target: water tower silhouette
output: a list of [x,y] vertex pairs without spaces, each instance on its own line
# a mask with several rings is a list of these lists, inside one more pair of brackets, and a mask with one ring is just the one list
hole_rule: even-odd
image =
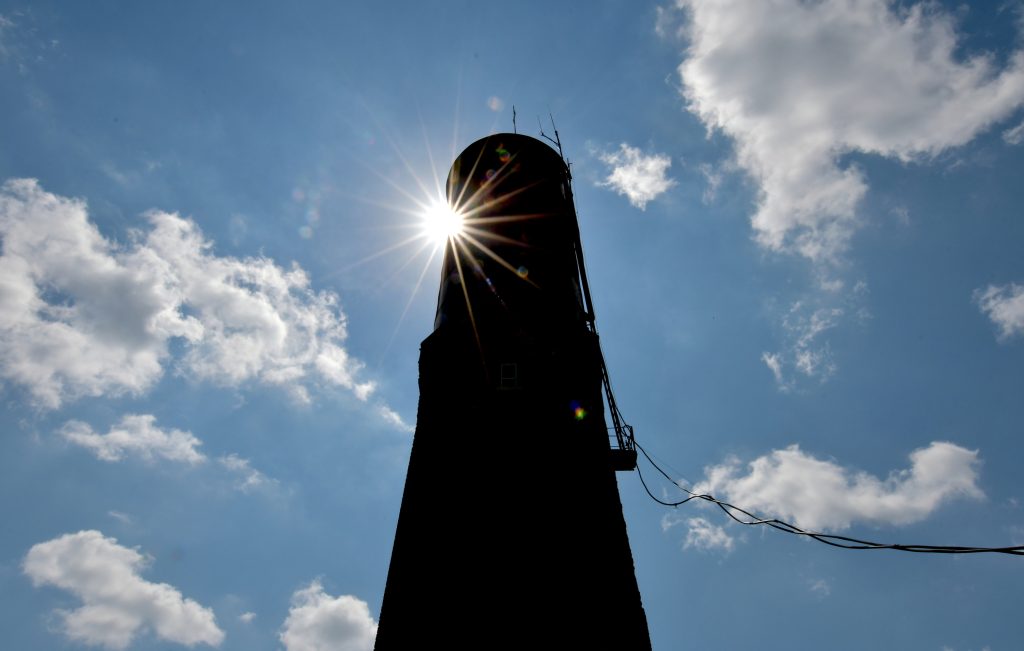
[[[454,162],[447,180],[448,202],[465,217],[463,233],[446,244],[434,331],[421,345],[417,424],[383,602],[375,648],[379,651],[420,648],[462,649],[513,648],[650,649],[649,633],[636,578],[614,472],[636,467],[631,430],[622,423],[609,388],[594,322],[568,168],[561,155],[539,139],[508,133],[489,136],[470,145]],[[605,397],[613,427],[605,424]]]

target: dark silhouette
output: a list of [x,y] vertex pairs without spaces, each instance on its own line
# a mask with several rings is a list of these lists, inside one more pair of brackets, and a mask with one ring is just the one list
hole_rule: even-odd
[[421,345],[417,424],[382,608],[375,649],[650,649],[650,644],[614,471],[634,468],[636,451],[624,447],[621,426],[612,436],[605,423],[602,393],[604,369],[587,288],[568,167],[560,155],[539,140],[516,134],[497,134],[472,143],[454,162],[447,183],[448,202],[465,215],[465,232],[448,240],[444,260],[434,331]]

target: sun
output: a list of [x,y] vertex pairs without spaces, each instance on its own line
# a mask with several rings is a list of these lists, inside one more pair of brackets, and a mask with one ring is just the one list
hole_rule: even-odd
[[422,226],[425,237],[432,242],[439,245],[443,245],[450,239],[462,234],[464,225],[464,216],[449,205],[446,201],[434,200],[427,206],[422,215]]

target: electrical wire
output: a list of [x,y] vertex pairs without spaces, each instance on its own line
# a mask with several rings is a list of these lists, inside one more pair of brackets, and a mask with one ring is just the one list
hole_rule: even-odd
[[[696,493],[684,487],[661,468],[641,445],[635,441],[632,427],[626,424],[616,404],[603,354],[598,345],[598,352],[603,384],[610,414],[619,447],[625,449],[639,449],[650,464],[664,477],[688,496],[682,500],[671,502],[660,499],[653,494],[645,481],[638,465],[636,469],[643,488],[653,501],[668,507],[677,507],[693,500],[702,500],[716,505],[734,521],[745,526],[764,525],[786,533],[810,538],[830,546],[855,550],[884,549],[920,553],[953,554],[995,553],[1024,556],[1024,546],[1001,547],[997,548],[952,546],[890,544],[878,543],[845,536],[808,531],[776,518],[762,518],[746,510],[718,499],[711,495]],[[580,282],[586,304],[586,317],[589,330],[597,335],[595,314],[588,281],[580,236],[578,214],[573,221],[575,228],[575,249]],[[555,132],[555,140],[548,137],[541,126],[541,136],[557,145],[559,155],[566,164],[569,198],[572,202],[572,181],[571,170],[562,150],[559,136],[552,117],[552,126]],[[749,520],[738,517],[737,513],[747,516]]]
[[[794,535],[807,537],[831,546],[855,550],[884,549],[920,553],[955,554],[995,553],[1024,556],[1024,546],[998,547],[975,547],[928,545],[884,544],[845,536],[805,530],[787,522],[774,518],[762,518],[746,510],[716,498],[712,495],[696,493],[682,486],[662,469],[639,443],[633,442],[656,471],[689,496],[678,501],[666,501],[654,496],[637,465],[638,476],[645,491],[652,500],[667,507],[677,507],[693,500],[702,500],[716,505],[733,520],[740,524],[749,526],[764,525]],[[738,513],[751,519],[746,520],[736,515]]]

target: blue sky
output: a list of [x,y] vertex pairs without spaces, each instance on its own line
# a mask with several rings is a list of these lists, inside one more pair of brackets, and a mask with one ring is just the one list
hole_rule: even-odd
[[[0,424],[0,629],[11,649],[307,649],[372,647],[416,415],[418,344],[432,329],[439,261],[422,232],[421,214],[456,153],[479,137],[511,129],[514,104],[520,132],[532,134],[553,114],[570,162],[599,327],[618,402],[641,443],[688,485],[805,526],[887,542],[995,546],[1024,544],[1020,465],[1024,416],[1024,185],[1024,54],[1021,3],[757,2],[684,0],[673,3],[297,3],[0,3]],[[618,476],[638,577],[655,649],[1017,649],[1024,634],[1016,607],[1024,566],[1012,557],[850,552],[728,523],[722,513],[695,506],[666,511],[645,497],[634,473]],[[450,627],[458,640],[459,604],[453,599]]]

